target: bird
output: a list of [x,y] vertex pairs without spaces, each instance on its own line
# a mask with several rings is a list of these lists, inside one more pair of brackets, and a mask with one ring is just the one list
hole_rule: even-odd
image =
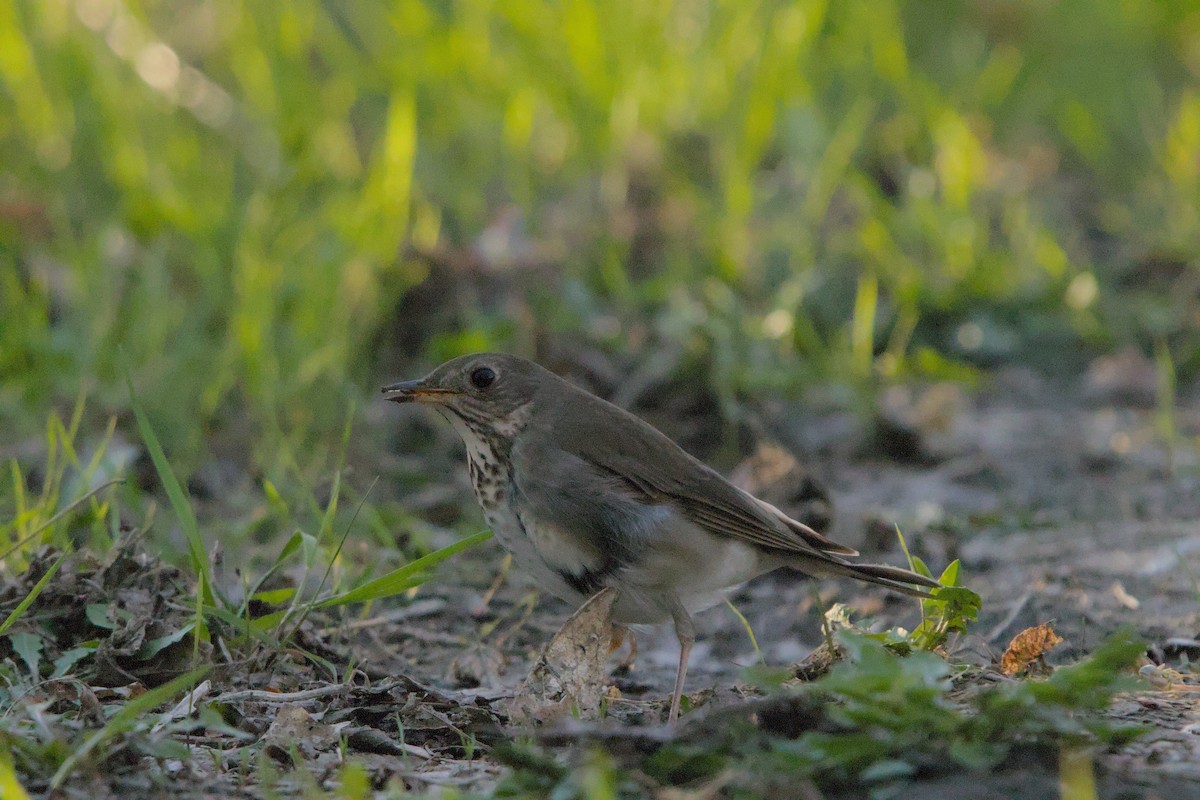
[[465,443],[472,486],[486,522],[504,548],[542,589],[576,606],[607,587],[616,591],[611,620],[621,626],[673,623],[681,652],[667,722],[677,722],[695,630],[692,615],[722,601],[729,589],[777,568],[790,567],[816,577],[849,577],[917,597],[927,597],[938,582],[904,568],[851,561],[858,551],[836,542],[729,482],[650,424],[527,359],[504,353],[478,353],[451,359],[420,378],[382,387],[386,400],[430,405],[449,421]]

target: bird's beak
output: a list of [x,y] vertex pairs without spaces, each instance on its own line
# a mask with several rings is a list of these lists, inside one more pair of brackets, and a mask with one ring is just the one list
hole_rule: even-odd
[[441,403],[446,398],[457,393],[452,390],[428,386],[423,380],[412,380],[399,382],[382,388],[382,392],[386,395],[385,399],[399,403],[417,402],[432,403]]

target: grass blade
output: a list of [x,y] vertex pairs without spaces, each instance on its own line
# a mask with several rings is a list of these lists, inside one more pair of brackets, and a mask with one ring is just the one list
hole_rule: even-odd
[[63,552],[27,595],[0,625],[0,635],[2,635],[17,621],[40,594],[65,560],[67,553]]
[[[370,493],[378,481],[377,476],[355,508],[354,512],[337,544],[315,593],[317,596],[322,591],[343,548],[346,540],[356,520]],[[314,602],[308,602],[303,607],[290,631],[283,639],[290,640],[311,611],[319,606]],[[293,604],[289,609],[289,614],[296,609],[295,600],[300,595],[296,594],[293,600]]]
[[491,531],[485,531],[466,538],[409,563],[389,573],[346,592],[325,599],[316,603],[317,608],[333,607],[353,603],[359,603],[394,596],[422,583],[428,579],[427,571],[448,558],[483,542],[492,537]]
[[765,659],[761,651],[757,641],[756,636],[749,621],[732,602],[728,597],[724,600],[730,610],[741,623],[747,634],[759,664],[765,666]]
[[51,779],[50,788],[52,792],[61,786],[62,782],[73,772],[77,765],[95,749],[109,740],[134,728],[142,715],[169,700],[182,690],[189,689],[201,680],[212,667],[206,666],[187,673],[149,691],[126,704],[98,731],[90,737],[65,760]]
[[29,800],[29,795],[21,785],[17,777],[8,753],[0,753],[0,797],[7,798],[11,800]]
[[124,483],[123,479],[115,479],[106,482],[81,496],[13,544],[0,556],[1,562],[24,544],[47,528],[54,524],[87,500],[104,490],[114,485]]
[[161,445],[136,395],[127,366],[123,365],[132,408],[139,428],[161,482],[187,539],[193,568],[200,580],[203,602],[207,605],[215,605],[212,589],[213,582],[207,554],[190,501],[172,470]]

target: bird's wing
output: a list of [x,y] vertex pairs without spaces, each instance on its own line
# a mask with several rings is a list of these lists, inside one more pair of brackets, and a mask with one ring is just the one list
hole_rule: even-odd
[[594,475],[609,478],[605,517],[632,500],[638,509],[671,509],[699,527],[720,536],[738,539],[790,556],[791,565],[815,575],[842,575],[881,585],[900,592],[923,597],[931,595],[910,585],[937,587],[936,581],[905,569],[890,566],[852,563],[845,558],[858,552],[833,541],[729,483],[725,478],[693,457],[656,429],[629,413],[592,396],[579,393],[570,398],[573,414],[558,416],[545,434],[553,439],[553,449]]
[[[626,486],[631,493],[647,504],[670,504],[696,524],[716,534],[745,540],[766,548],[808,555],[821,554],[856,555],[857,551],[837,543],[733,485],[716,472],[685,452],[668,438],[644,422],[614,407],[600,408],[598,414],[557,433],[556,444],[591,465],[598,472]],[[618,437],[605,434],[603,429],[614,430],[612,414],[622,417],[620,428],[625,435]]]
[[697,462],[693,467],[707,471],[708,475],[690,474],[682,479],[653,470],[634,460],[596,454],[595,458],[587,458],[597,469],[623,481],[649,502],[669,502],[694,523],[716,534],[743,539],[766,548],[808,554],[816,552],[856,555],[857,551],[834,542],[806,525],[787,516],[773,506],[757,499],[729,483],[717,473]]
[[580,455],[598,470],[620,479],[645,502],[670,503],[695,524],[716,534],[744,540],[789,555],[794,567],[817,576],[844,576],[879,585],[908,595],[929,598],[929,592],[911,585],[937,588],[939,584],[934,580],[906,569],[884,565],[854,563],[842,557],[857,555],[857,551],[834,542],[768,504],[735,487],[711,469],[692,459],[694,469],[664,475],[665,470],[650,470],[643,462],[608,449],[585,448]]
[[634,562],[637,555],[676,512],[673,507],[646,499],[575,453],[563,449],[546,434],[533,433],[522,436],[514,445],[511,452],[514,488],[522,500],[517,506],[519,518],[533,539],[538,554],[549,566],[564,575],[584,579],[586,575],[602,576]]

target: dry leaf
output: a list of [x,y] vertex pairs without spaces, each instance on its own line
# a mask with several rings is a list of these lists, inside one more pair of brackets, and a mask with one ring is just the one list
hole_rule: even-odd
[[315,758],[318,752],[331,750],[338,745],[340,738],[337,728],[319,721],[299,705],[287,704],[279,707],[271,724],[263,738],[265,754],[286,766],[293,766],[293,753],[298,753],[302,758],[309,759]]
[[791,666],[793,677],[801,681],[810,682],[828,673],[832,666],[843,659],[845,655],[843,648],[835,643],[831,644],[831,640],[825,640],[801,661]]
[[1053,630],[1048,622],[1041,625],[1025,629],[1013,638],[1001,659],[1001,668],[1004,674],[1011,676],[1023,671],[1031,664],[1042,657],[1045,652],[1063,641]]
[[547,646],[542,656],[517,689],[508,709],[513,721],[546,722],[568,713],[575,707],[581,718],[594,718],[599,708],[607,675],[606,666],[613,639],[611,613],[617,594],[611,589],[605,589],[591,598],[572,615]]
[[1140,601],[1138,599],[1127,592],[1120,581],[1115,581],[1111,588],[1111,592],[1118,602],[1127,609],[1134,610],[1138,609],[1140,605]]
[[1150,683],[1154,688],[1165,691],[1200,692],[1200,685],[1188,682],[1195,677],[1187,675],[1165,665],[1146,664],[1139,669],[1139,675]]
[[469,644],[454,657],[449,668],[449,679],[453,685],[461,687],[493,687],[499,685],[504,656],[496,646],[486,642],[478,641]]

